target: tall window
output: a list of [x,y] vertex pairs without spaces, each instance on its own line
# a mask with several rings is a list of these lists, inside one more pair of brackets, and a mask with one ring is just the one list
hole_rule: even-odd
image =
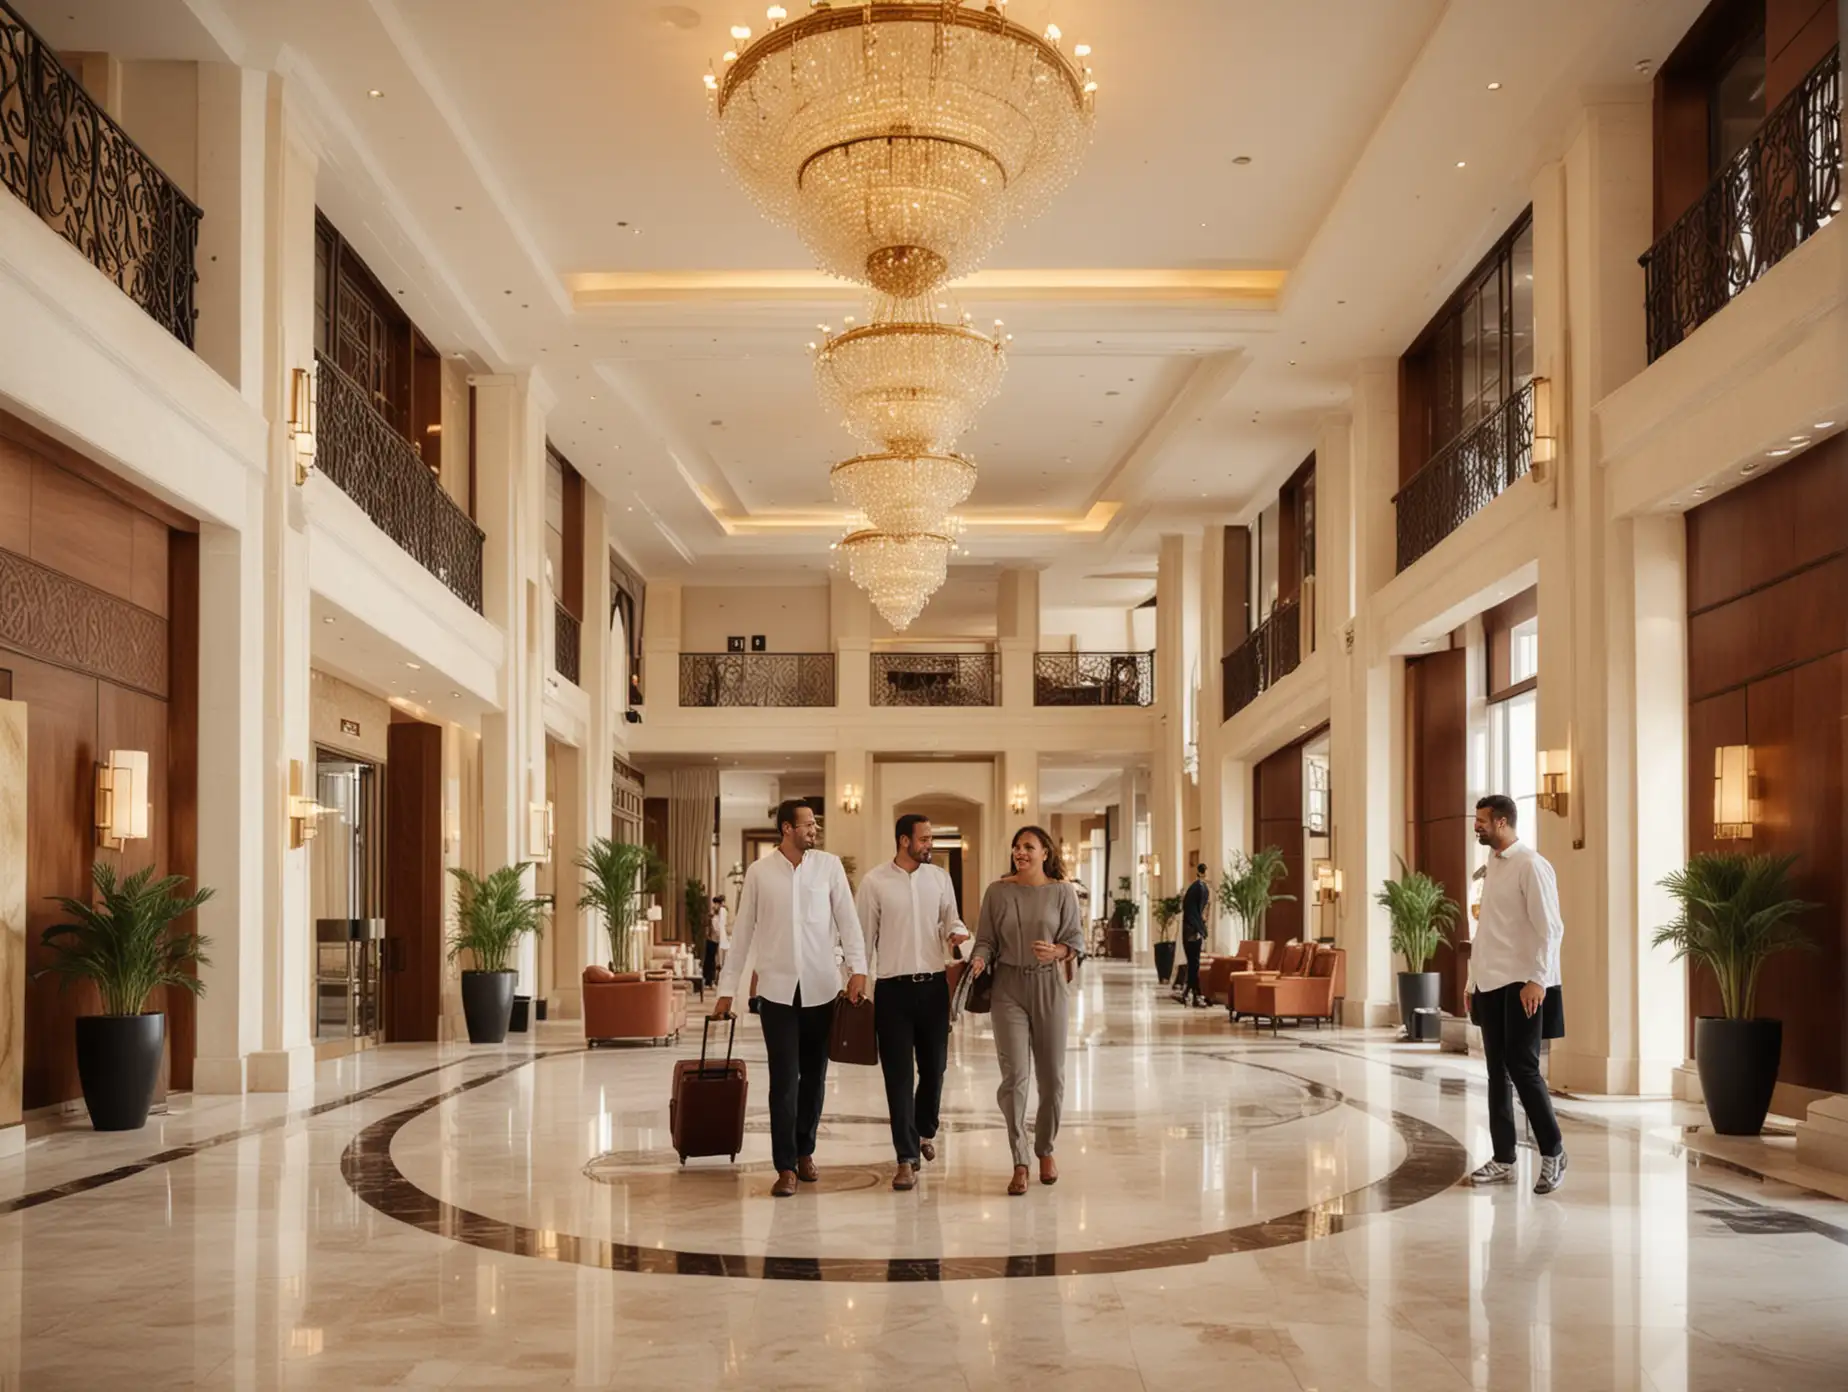
[[[1489,775],[1491,788],[1516,800],[1520,834],[1530,839],[1537,809],[1537,682],[1539,670],[1538,618],[1531,616],[1509,625],[1503,637],[1505,656],[1497,651],[1497,637],[1491,629],[1491,682],[1499,681],[1499,692],[1492,692],[1489,708]],[[1503,660],[1507,664],[1505,675],[1497,670]]]

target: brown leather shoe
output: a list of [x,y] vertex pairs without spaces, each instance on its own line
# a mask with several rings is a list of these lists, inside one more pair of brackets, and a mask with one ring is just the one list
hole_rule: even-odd
[[1023,1165],[1014,1166],[1013,1175],[1007,1190],[1009,1196],[1023,1196],[1028,1190],[1028,1167]]
[[922,1160],[926,1162],[934,1162],[937,1154],[933,1140],[920,1140],[920,1149]]
[[902,1192],[913,1190],[916,1186],[917,1182],[916,1172],[910,1163],[901,1163],[896,1166],[896,1171],[891,1184],[892,1190]]
[[819,1178],[819,1173],[811,1155],[798,1158],[796,1173],[797,1178],[803,1183],[816,1183]]
[[798,1189],[798,1177],[795,1171],[779,1171],[777,1178],[771,1190],[772,1197],[779,1198],[794,1196]]
[[1056,1162],[1052,1156],[1045,1156],[1040,1158],[1040,1183],[1050,1186],[1056,1183],[1059,1177]]

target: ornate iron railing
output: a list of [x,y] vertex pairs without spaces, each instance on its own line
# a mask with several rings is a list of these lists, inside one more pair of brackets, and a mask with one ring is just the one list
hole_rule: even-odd
[[555,603],[555,625],[554,668],[561,677],[575,685],[580,684],[580,655],[581,627],[579,619],[561,604]]
[[381,530],[478,613],[483,609],[483,533],[446,491],[415,450],[373,407],[368,392],[324,355],[317,353],[317,436],[316,467],[353,500]]
[[679,703],[682,708],[745,707],[832,707],[835,703],[836,665],[833,653],[681,653]]
[[189,349],[194,343],[195,256],[201,211],[100,107],[44,41],[6,4],[0,0],[0,182]]
[[1223,719],[1229,719],[1299,666],[1303,655],[1302,630],[1303,611],[1300,599],[1294,597],[1276,606],[1268,618],[1249,634],[1239,647],[1223,659]]
[[1397,536],[1397,569],[1403,572],[1531,469],[1534,434],[1534,389],[1531,381],[1481,422],[1440,450],[1395,496]]
[[951,652],[935,653],[909,652],[901,653],[877,653],[872,656],[870,701],[876,707],[990,707],[997,704],[998,682],[997,658],[993,652]]
[[1699,198],[1640,259],[1646,276],[1647,345],[1650,362],[1668,352],[1842,210],[1841,52],[1837,47],[1766,118],[1753,140],[1720,171]]
[[1105,706],[1146,707],[1153,704],[1155,679],[1154,651],[1138,653],[1035,653],[1035,706]]

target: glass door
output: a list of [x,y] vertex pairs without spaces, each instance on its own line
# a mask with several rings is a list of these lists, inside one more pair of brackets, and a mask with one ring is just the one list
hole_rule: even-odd
[[383,935],[383,868],[377,836],[380,786],[377,766],[323,750],[317,758],[315,799],[321,809],[314,838],[309,842],[311,913],[316,925],[315,1034],[317,1044],[375,1044],[382,1031],[381,954]]

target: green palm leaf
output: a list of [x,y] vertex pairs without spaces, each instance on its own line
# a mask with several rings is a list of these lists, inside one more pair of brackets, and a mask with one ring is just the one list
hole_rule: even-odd
[[64,896],[51,896],[75,920],[45,929],[40,941],[55,954],[44,971],[58,975],[64,984],[86,980],[97,984],[105,1015],[142,1014],[153,991],[166,985],[200,995],[204,988],[193,969],[211,964],[203,954],[210,940],[195,933],[173,931],[172,924],[213,897],[213,889],[201,888],[189,895],[178,893],[186,878],[174,874],[155,881],[151,865],[119,881],[114,866],[100,860],[91,867],[98,905]]
[[1423,973],[1441,944],[1447,942],[1459,915],[1458,906],[1446,894],[1444,885],[1424,872],[1410,870],[1401,857],[1399,879],[1385,882],[1375,900],[1387,910],[1391,924],[1390,947],[1404,958],[1409,973]]
[[644,897],[661,892],[667,880],[667,866],[651,847],[599,837],[580,852],[575,863],[586,875],[579,907],[601,914],[610,943],[612,964],[622,966],[628,963],[630,937],[641,914]]
[[1674,960],[1689,959],[1711,971],[1719,987],[1724,1017],[1731,1019],[1752,1018],[1759,975],[1769,957],[1786,950],[1814,950],[1817,944],[1798,920],[1819,906],[1791,896],[1789,880],[1797,855],[1695,854],[1684,868],[1659,882],[1677,900],[1681,912],[1675,921],[1656,930],[1652,945],[1674,947]]
[[1250,855],[1235,854],[1224,870],[1218,892],[1218,904],[1222,912],[1236,918],[1240,924],[1242,937],[1256,938],[1263,936],[1264,922],[1270,908],[1278,902],[1293,902],[1296,896],[1276,893],[1273,888],[1277,880],[1287,877],[1289,865],[1279,847],[1269,846]]
[[508,970],[519,941],[526,933],[540,934],[548,900],[526,895],[524,875],[530,864],[523,862],[499,868],[482,878],[459,866],[449,870],[459,885],[454,920],[450,936],[449,958],[454,959],[464,952],[471,953],[477,970],[491,972]]

